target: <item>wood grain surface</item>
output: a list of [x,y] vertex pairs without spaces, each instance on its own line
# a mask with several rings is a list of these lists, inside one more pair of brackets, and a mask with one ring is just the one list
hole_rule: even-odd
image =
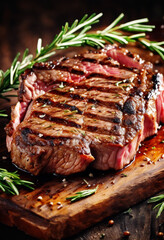
[[[18,170],[22,178],[29,179],[35,182],[35,190],[31,192],[24,189],[20,189],[20,195],[12,197],[4,194],[0,194],[0,221],[4,224],[0,224],[1,239],[5,240],[15,236],[17,239],[32,240],[37,237],[41,239],[59,239],[63,237],[70,240],[90,240],[107,239],[116,240],[125,239],[123,232],[127,230],[131,233],[128,240],[152,240],[163,239],[158,236],[158,232],[164,232],[164,213],[156,220],[157,210],[153,211],[154,204],[147,204],[147,198],[164,189],[163,183],[164,177],[164,161],[161,157],[164,150],[164,146],[161,142],[164,137],[164,126],[155,137],[146,141],[141,147],[135,161],[127,168],[116,174],[110,171],[104,173],[90,169],[87,172],[70,177],[48,176],[37,178],[32,177],[26,173]],[[6,3],[1,4],[4,9],[0,17],[0,38],[1,36],[0,49],[1,56],[0,63],[0,68],[5,70],[11,63],[17,51],[23,52],[26,47],[29,47],[34,54],[38,37],[43,37],[45,43],[50,42],[54,34],[65,21],[74,19],[75,14],[71,15],[72,12],[77,12],[76,17],[83,14],[83,12],[93,12],[94,9],[99,12],[97,7],[92,8],[93,0],[89,6],[86,1],[79,1],[79,6],[77,3],[72,5],[67,1],[64,12],[55,10],[55,3],[51,3],[51,8],[45,7],[44,1],[39,2],[29,1],[28,2],[14,1],[10,6]],[[0,166],[14,171],[17,169],[11,163],[10,157],[6,150],[4,127],[9,119],[0,118],[1,133],[0,136]],[[98,189],[95,195],[89,197],[78,202],[71,204],[65,198],[73,194],[79,190],[87,189],[84,179],[88,181],[92,188],[98,185]],[[144,4],[141,12],[138,3],[137,11],[132,11],[127,17],[128,20],[138,17],[144,17],[145,11]],[[155,40],[163,40],[164,32],[161,23],[153,36]],[[154,59],[156,68],[164,73],[163,63],[159,57],[155,55]],[[0,108],[7,108],[16,102],[17,98],[12,98],[10,103],[0,100]],[[153,12],[155,21],[155,10],[159,5],[160,1],[156,1],[148,14],[149,18]],[[141,56],[151,61],[151,56],[142,49],[138,49]],[[105,14],[104,23],[106,23],[108,2],[102,1],[102,5],[105,10]],[[146,155],[151,158],[153,164],[148,164],[144,160]],[[111,11],[110,20],[120,13],[120,7],[118,7],[118,14]],[[74,54],[76,50],[69,50],[63,54]],[[114,224],[110,227],[108,223],[110,219],[114,219]],[[59,209],[59,202],[61,202],[63,207]],[[62,1],[57,5],[62,7]],[[115,4],[113,4],[111,9],[114,9]],[[128,47],[133,51],[133,46]],[[162,6],[158,13],[162,12]]]
[[[16,196],[11,196],[1,193],[0,196],[0,209],[1,213],[0,218],[1,222],[10,226],[15,226],[19,229],[32,236],[41,239],[62,239],[73,235],[84,229],[85,229],[107,217],[109,217],[119,212],[127,209],[137,203],[164,189],[163,180],[164,182],[164,160],[163,156],[164,148],[162,141],[164,137],[164,126],[159,131],[157,136],[145,141],[140,148],[135,160],[128,167],[121,171],[117,172],[113,172],[109,171],[105,172],[97,171],[90,169],[84,173],[74,175],[69,177],[53,176],[45,176],[38,178],[31,177],[35,183],[35,190],[31,192],[20,188],[20,195]],[[88,182],[91,188],[98,186],[96,194],[77,202],[71,204],[66,198],[73,195],[77,192],[88,188],[86,182]],[[14,169],[10,163],[10,159],[6,151],[5,142],[5,134],[2,134],[0,138],[1,160],[1,167],[8,166],[7,169]],[[27,173],[20,172],[22,177],[28,179],[32,179]],[[144,161],[146,157],[150,158],[151,162]],[[7,155],[7,159],[3,158]]]

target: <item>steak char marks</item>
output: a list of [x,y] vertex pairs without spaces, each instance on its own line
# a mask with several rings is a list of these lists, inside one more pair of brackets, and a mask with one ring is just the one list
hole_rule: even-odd
[[105,170],[112,168],[118,170],[129,164],[134,157],[141,141],[157,132],[157,128],[160,121],[164,121],[164,111],[163,107],[164,97],[164,86],[162,74],[158,73],[154,74],[152,70],[152,64],[147,63],[140,59],[138,55],[130,54],[126,49],[115,46],[107,46],[106,48],[95,52],[89,52],[70,58],[63,58],[58,61],[37,64],[31,69],[22,74],[19,92],[19,101],[13,112],[19,110],[19,114],[13,113],[13,117],[6,129],[8,135],[7,140],[8,147],[11,152],[12,161],[17,165],[35,175],[44,172],[50,172],[67,175],[73,173],[83,171],[92,161],[95,168]]

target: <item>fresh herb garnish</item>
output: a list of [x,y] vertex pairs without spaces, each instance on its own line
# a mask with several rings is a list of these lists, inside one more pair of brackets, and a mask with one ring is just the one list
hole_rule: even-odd
[[[24,52],[21,61],[20,58],[20,53],[17,54],[12,63],[10,68],[4,72],[3,70],[0,70],[0,98],[5,98],[3,99],[9,100],[8,96],[4,96],[4,93],[9,91],[13,89],[17,89],[19,84],[19,75],[29,68],[32,68],[35,63],[41,62],[45,62],[50,57],[54,55],[58,49],[64,49],[72,46],[76,47],[86,45],[96,48],[104,47],[104,44],[107,42],[113,43],[118,42],[122,44],[126,44],[129,42],[134,41],[132,42],[138,41],[145,46],[150,50],[159,54],[164,61],[164,48],[161,46],[164,45],[164,41],[160,42],[155,42],[149,41],[144,38],[146,34],[145,33],[153,30],[155,26],[146,24],[149,20],[145,18],[140,19],[121,24],[117,24],[125,17],[123,13],[118,16],[109,26],[102,30],[95,33],[87,33],[93,27],[91,26],[99,21],[100,17],[104,14],[100,13],[98,14],[93,14],[90,16],[86,15],[79,21],[76,19],[71,26],[67,23],[63,26],[61,32],[55,36],[52,42],[44,47],[42,45],[42,39],[39,38],[37,44],[36,55],[29,54],[29,50],[27,48]],[[138,32],[132,35],[126,34],[120,31],[133,32]]]
[[8,194],[17,195],[19,195],[19,192],[17,186],[23,186],[33,190],[34,188],[32,187],[33,183],[30,181],[28,181],[20,179],[20,178],[16,171],[14,172],[10,172],[5,169],[1,168],[0,169],[0,189],[4,192]]
[[63,113],[70,113],[72,111],[68,109],[67,109],[63,111],[65,112]]
[[83,179],[84,183],[88,186],[86,187],[90,187],[91,186],[87,180],[85,179]]
[[47,107],[47,103],[43,103],[45,104],[41,105],[42,108]]
[[4,113],[6,111],[4,110],[0,110],[0,117],[7,117],[8,115]]
[[74,111],[68,110],[64,110],[65,113],[67,113],[67,111],[71,113],[65,116],[68,117],[72,117],[76,118],[75,115],[77,112],[78,114],[78,110],[72,110]]
[[164,209],[164,194],[163,194],[156,196],[149,199],[148,202],[149,203],[161,202],[156,205],[155,206],[153,209],[159,208],[157,213],[156,218],[158,218],[161,214]]
[[145,47],[149,49],[150,51],[155,52],[160,55],[160,56],[164,61],[164,47],[161,46],[164,45],[164,41],[159,42],[153,41],[149,41],[146,39],[139,39],[140,43],[142,43]]
[[115,83],[116,86],[120,86],[118,85],[124,83],[122,82],[124,81],[119,81]]
[[[164,42],[157,43],[151,42],[149,43],[142,39],[141,38],[145,37],[145,33],[153,30],[154,26],[152,25],[142,24],[150,21],[146,18],[144,18],[117,25],[123,19],[124,15],[123,13],[118,16],[110,25],[103,30],[95,33],[88,33],[88,30],[90,30],[93,24],[97,23],[102,15],[102,13],[97,14],[93,14],[90,16],[86,15],[79,21],[76,19],[73,24],[69,26],[68,22],[63,26],[61,32],[55,36],[52,42],[44,47],[42,45],[42,40],[40,37],[38,40],[36,52],[36,55],[29,54],[29,50],[27,48],[23,54],[22,61],[18,60],[20,56],[19,52],[14,59],[10,68],[4,72],[0,69],[0,97],[4,97],[3,93],[17,88],[19,83],[18,79],[19,75],[23,72],[28,68],[32,68],[33,65],[38,62],[43,62],[56,53],[56,50],[61,49],[67,48],[72,46],[76,47],[80,46],[87,45],[97,48],[99,47],[103,47],[106,41],[111,43],[118,42],[122,44],[126,44],[129,42],[138,40],[152,51],[156,51],[163,59],[162,51],[163,53],[163,49],[161,46]],[[131,32],[140,32],[129,36],[123,34],[120,30]]]
[[127,174],[121,173],[121,177],[127,177]]
[[86,136],[86,132],[85,131],[81,131],[82,136],[85,137]]
[[[129,42],[133,42],[139,39],[145,37],[145,32],[149,32],[152,31],[155,27],[154,25],[150,25],[142,24],[149,21],[148,18],[144,18],[132,21],[130,21],[126,23],[118,25],[117,24],[123,19],[124,15],[122,12],[110,25],[103,30],[101,31],[96,32],[99,33],[102,38],[109,42],[113,43],[116,41],[122,44],[126,44]],[[128,35],[124,35],[120,30],[130,32],[139,32],[138,34],[134,34],[129,36]]]
[[132,216],[132,209],[130,208],[126,210],[122,213],[125,214],[130,214],[128,215]]
[[3,96],[3,93],[7,92],[13,89],[17,89],[19,84],[19,80],[18,79],[20,74],[24,72],[27,68],[31,68],[35,63],[42,62],[46,61],[47,59],[55,54],[57,49],[62,49],[67,48],[73,46],[81,46],[86,43],[87,45],[91,42],[95,42],[95,46],[103,46],[102,41],[104,40],[91,38],[86,36],[86,32],[90,29],[93,24],[97,23],[102,15],[102,13],[98,14],[92,14],[89,18],[87,14],[79,21],[75,20],[71,26],[69,26],[68,22],[63,26],[61,32],[55,36],[52,42],[44,47],[42,45],[42,39],[38,39],[37,47],[36,51],[36,55],[29,54],[29,50],[27,48],[23,54],[22,61],[18,60],[20,56],[19,52],[14,59],[10,68],[4,72],[3,70],[0,70],[0,97],[7,99],[7,97]]
[[93,194],[97,191],[98,187],[98,185],[96,188],[92,189],[83,190],[79,192],[76,192],[75,195],[65,198],[68,200],[70,200],[71,203],[77,201],[82,200],[80,199],[85,198]]

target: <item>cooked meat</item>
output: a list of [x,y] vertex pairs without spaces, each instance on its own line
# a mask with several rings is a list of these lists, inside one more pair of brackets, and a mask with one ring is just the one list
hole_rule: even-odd
[[19,102],[13,110],[12,116],[12,120],[6,128],[7,135],[7,144],[9,151],[11,150],[12,161],[20,167],[36,175],[43,172],[53,172],[66,175],[85,170],[90,163],[96,168],[104,170],[111,168],[118,170],[129,164],[134,157],[141,141],[147,137],[157,133],[157,129],[160,122],[164,122],[164,83],[162,74],[153,72],[151,63],[144,62],[138,55],[132,54],[127,50],[120,47],[108,45],[105,49],[93,52],[89,52],[70,58],[63,58],[57,61],[35,64],[32,70],[27,70],[20,76]]

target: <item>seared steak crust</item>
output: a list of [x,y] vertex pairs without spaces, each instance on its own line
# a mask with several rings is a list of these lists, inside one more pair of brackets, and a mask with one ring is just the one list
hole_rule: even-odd
[[[161,74],[152,72],[152,65],[145,62],[138,57],[121,48],[108,46],[107,48],[96,52],[89,52],[70,58],[63,58],[57,61],[45,63],[38,63],[30,70],[21,75],[21,80],[19,92],[19,102],[31,103],[25,116],[22,117],[16,131],[14,132],[11,147],[11,154],[13,162],[34,174],[38,174],[41,172],[55,172],[61,174],[69,174],[85,170],[89,163],[94,160],[93,165],[97,168],[105,170],[111,168],[120,169],[131,161],[135,154],[141,141],[146,137],[156,133],[160,118],[152,110],[157,111],[157,97],[163,90],[163,79]],[[145,131],[145,126],[149,122],[150,127],[149,131]]]

